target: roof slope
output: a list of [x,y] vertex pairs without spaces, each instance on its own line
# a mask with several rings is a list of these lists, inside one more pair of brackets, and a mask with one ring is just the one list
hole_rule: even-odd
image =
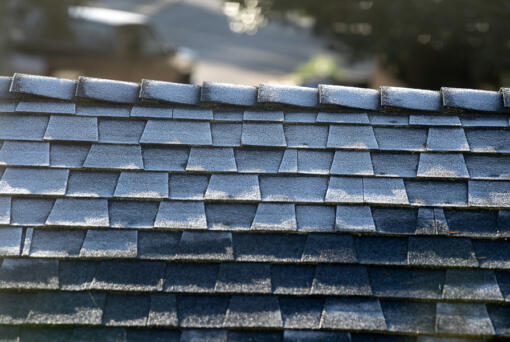
[[260,341],[450,341],[452,337],[475,340],[510,337],[510,89],[497,92],[444,88],[440,92],[390,87],[374,90],[322,85],[317,89],[268,85],[253,87],[211,83],[198,86],[143,80],[140,84],[85,78],[75,81],[18,74],[0,79],[0,336],[8,341],[59,340],[94,341]]

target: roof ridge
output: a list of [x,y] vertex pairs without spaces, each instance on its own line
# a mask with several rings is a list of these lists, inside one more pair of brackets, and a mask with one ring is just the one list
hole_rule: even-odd
[[450,112],[475,111],[501,113],[510,113],[510,88],[502,88],[498,91],[481,90],[462,88],[443,87],[439,90],[427,90],[403,87],[381,86],[379,90],[366,88],[336,85],[319,84],[317,88],[262,83],[258,87],[215,82],[204,82],[202,86],[142,79],[140,83],[80,76],[77,81],[53,77],[16,73],[11,77],[0,77],[0,99],[6,100],[22,97],[46,98],[62,101],[84,100],[128,104],[151,103],[167,103],[187,105],[215,104],[230,105],[242,107],[265,106],[288,106],[306,108],[339,108],[377,111],[381,109],[396,110],[411,110],[429,112]]

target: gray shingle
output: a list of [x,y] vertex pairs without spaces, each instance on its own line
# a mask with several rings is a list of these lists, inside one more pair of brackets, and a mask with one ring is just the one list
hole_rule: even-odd
[[496,276],[499,286],[504,298],[505,298],[507,302],[510,298],[510,274],[509,272],[505,272],[497,271]]
[[478,266],[478,262],[475,256],[471,240],[466,238],[449,238],[443,237],[439,238],[419,237],[409,237],[408,262],[411,265],[453,266],[458,267],[462,266],[469,267]]
[[399,178],[363,178],[363,190],[364,200],[366,203],[397,204],[408,204],[409,202],[403,180]]
[[163,106],[142,106],[136,105],[132,107],[130,114],[131,117],[150,118],[164,118],[168,119],[172,118],[173,107]]
[[510,196],[507,195],[510,193],[510,181],[469,181],[468,184],[469,205],[476,206],[501,207],[510,207]]
[[166,259],[170,260],[175,259],[178,244],[181,237],[181,232],[165,232],[149,230],[147,231],[141,230],[138,234],[138,256],[143,259]]
[[317,118],[317,122],[340,123],[364,124],[370,124],[369,119],[367,113],[342,113],[344,112],[339,113],[319,112]]
[[510,88],[504,87],[503,86],[500,90],[501,93],[503,98],[504,106],[506,107],[510,107]]
[[54,167],[78,168],[82,167],[85,161],[90,149],[90,145],[76,145],[64,144],[52,143],[50,147],[50,165]]
[[444,210],[444,214],[446,219],[450,234],[478,236],[478,237],[485,236],[491,237],[498,236],[498,212],[494,210],[463,210],[451,209],[449,210]]
[[220,265],[218,277],[215,287],[215,292],[220,293],[271,293],[271,284],[270,265],[268,264],[254,263],[223,263]]
[[[271,265],[273,293],[281,295],[307,295],[310,293],[315,271],[315,266],[311,265],[282,265],[274,264]],[[287,297],[280,297],[280,302],[282,306],[282,311],[284,322],[286,318],[284,310],[285,301],[292,301],[287,305],[300,305],[295,301],[303,301],[302,306],[306,307],[309,301],[316,302],[316,299],[300,297],[289,298]],[[315,312],[319,316],[315,323],[318,328],[319,321],[322,308],[322,300],[319,298],[320,308]],[[311,322],[303,322],[303,328],[307,328],[307,326]],[[287,308],[290,312],[293,308]]]
[[32,199],[12,198],[11,216],[11,224],[19,225],[23,225],[36,226],[44,225],[47,218],[54,204],[54,200],[42,199]]
[[[222,330],[216,329],[212,330],[202,329],[188,329],[182,331],[179,342],[203,342],[207,341],[216,342],[225,342],[229,341],[228,338],[228,330]],[[231,337],[230,341],[234,340]]]
[[446,299],[469,300],[503,300],[503,298],[495,276],[494,271],[488,270],[466,270],[448,269],[446,272],[445,281],[443,289],[443,298]]
[[116,186],[119,175],[119,173],[105,172],[95,172],[71,171],[69,177],[66,195],[70,197],[105,197],[107,198],[112,197]]
[[229,304],[229,297],[211,296],[181,296],[183,295],[177,297],[177,303],[179,322],[179,326],[185,328],[189,327],[200,328],[217,328],[222,326],[224,322]]
[[396,301],[381,301],[381,305],[386,322],[388,331],[391,331],[424,334],[430,334],[434,333],[435,317],[435,303],[428,303]]
[[157,199],[164,198],[168,198],[168,192],[169,188],[168,183],[168,174],[161,172],[121,172],[114,194],[115,197],[130,198],[153,198]]
[[140,141],[140,143],[173,144],[196,145],[211,145],[212,141],[210,125],[208,122],[173,121],[148,120]]
[[[287,297],[282,297],[279,299],[284,329],[319,329],[321,317],[324,304],[324,300],[319,298]],[[296,340],[299,341],[311,341],[308,339]],[[293,330],[286,330],[284,334],[291,331]],[[322,341],[320,338],[318,341]],[[284,339],[285,341],[285,334]]]
[[496,91],[490,91],[469,89],[457,88],[442,87],[441,90],[443,97],[443,104],[447,107],[465,109],[475,111],[489,111],[501,112],[504,110],[502,97],[500,92]]
[[29,101],[19,101],[15,109],[16,112],[29,113],[40,113],[63,114],[75,114],[76,108],[76,104],[71,102],[49,101],[37,101],[31,100]]
[[65,116],[52,116],[50,118],[49,123],[44,136],[44,140],[55,140],[78,141],[98,141],[98,133],[97,118],[89,117]]
[[472,129],[466,129],[465,131],[468,142],[472,152],[486,152],[491,153],[495,152],[502,153],[510,153],[510,130],[506,130]]
[[142,296],[136,295],[120,295],[108,294],[104,307],[104,313],[102,319],[104,325],[109,326],[126,326],[133,327],[146,325],[150,307],[150,297],[146,295]]
[[19,168],[7,168],[2,177],[0,183],[0,194],[20,194],[43,195],[63,195],[65,192],[69,171],[67,170],[43,169]]
[[468,188],[465,182],[437,181],[429,181],[407,180],[405,182],[405,186],[410,203],[418,205],[441,206],[465,206],[467,203]]
[[[12,101],[1,101],[0,104],[0,112],[3,113],[11,113],[15,112],[16,103],[13,99]],[[1,94],[0,96],[1,98]]]
[[376,231],[381,232],[395,234],[414,234],[417,226],[417,210],[408,208],[382,207],[372,207],[372,213],[376,228]]
[[238,171],[242,173],[277,173],[284,154],[284,152],[280,150],[262,149],[253,149],[235,149],[234,153]]
[[[99,141],[103,143],[139,144],[138,143],[145,126],[145,121],[137,120],[128,120],[106,119],[100,119],[98,123],[99,137]],[[51,119],[50,124],[51,126]]]
[[143,79],[141,82],[140,98],[143,100],[152,100],[192,105],[199,104],[200,100],[200,87],[196,85],[167,82]]
[[510,158],[507,156],[493,156],[470,154],[465,156],[466,165],[472,180],[473,179],[485,179],[489,178],[496,179],[503,179],[510,180]]
[[232,296],[228,309],[224,324],[225,327],[231,327],[246,328],[250,327],[267,328],[280,328],[283,326],[280,309],[277,297],[259,296]]
[[378,299],[344,298],[327,298],[325,304],[322,319],[321,328],[356,330],[386,330],[387,328],[384,316]]
[[169,183],[170,199],[185,200],[203,200],[205,192],[207,188],[209,181],[209,175],[201,175],[185,174],[181,175],[175,174],[171,174],[169,177]]
[[418,154],[404,153],[381,153],[371,152],[371,158],[375,174],[375,175],[403,177],[416,177],[418,164]]
[[416,234],[432,235],[443,234],[448,234],[448,224],[444,215],[443,209],[435,208],[419,208],[418,211],[416,231]]
[[294,204],[266,203],[260,203],[257,208],[256,214],[251,226],[251,229],[258,230],[268,230],[289,231],[293,231],[297,230],[297,226],[295,212]]
[[165,201],[160,203],[158,212],[154,226],[160,228],[196,229],[207,229],[207,224],[204,205],[203,202],[188,202],[175,201],[169,202]]
[[256,212],[257,206],[254,204],[227,204],[217,203],[215,204],[211,203],[206,205],[206,213],[209,229],[226,229],[231,230],[246,229],[250,229]]
[[82,342],[95,341],[102,340],[106,342],[127,342],[127,333],[125,329],[119,328],[81,328],[75,327],[77,328],[72,329],[72,334],[69,340],[78,342]]
[[[35,297],[35,294],[29,293],[0,293],[0,300],[2,301],[2,305],[0,308],[0,321],[3,325],[7,324],[11,325],[23,323],[30,309],[30,305],[33,301]],[[17,339],[16,342],[20,342]]]
[[336,207],[336,211],[335,228],[336,231],[357,232],[375,232],[375,225],[373,220],[371,211],[369,206],[351,206],[341,205]]
[[381,106],[429,111],[442,111],[441,95],[440,91],[436,91],[408,88],[383,86],[380,88],[381,94]]
[[201,120],[212,120],[213,118],[213,114],[212,110],[208,109],[198,108],[182,108],[178,107],[180,108],[174,108],[173,111],[173,118],[176,119],[180,119]]
[[82,247],[80,251],[80,257],[98,257],[100,258],[107,257],[119,258],[120,257],[136,257],[137,253],[137,230],[88,230]]
[[12,77],[6,76],[0,76],[0,98],[3,99],[13,99],[17,97],[14,94],[9,92],[11,81],[12,83]]
[[256,105],[257,95],[257,88],[252,86],[238,85],[224,83],[210,82],[204,82],[201,91],[201,102],[207,102],[245,106],[252,106]]
[[150,171],[183,171],[185,170],[189,155],[189,149],[187,148],[152,147],[144,146],[142,150],[144,169]]
[[408,243],[407,238],[374,236],[365,236],[356,238],[356,248],[358,257],[361,262],[367,264],[404,265],[406,264]]
[[244,111],[243,116],[243,121],[273,121],[280,122],[284,121],[284,113],[281,111]]
[[295,149],[286,149],[281,160],[281,162],[278,171],[280,173],[297,173],[298,169],[297,160],[297,150]]
[[178,247],[177,259],[202,260],[233,260],[232,237],[232,233],[228,232],[203,232],[183,231]]
[[50,145],[47,143],[11,141],[4,141],[0,150],[0,165],[21,166],[49,166],[50,157],[49,156]]
[[92,226],[105,227],[109,226],[108,209],[108,205],[107,200],[99,199],[82,199],[60,198],[56,200],[51,212],[46,221],[47,225],[80,226]]
[[469,174],[462,154],[442,153],[443,154],[433,153],[421,153],[418,167],[417,176],[420,177],[443,178],[469,178]]
[[494,327],[497,335],[502,336],[510,336],[510,306],[494,305],[487,305],[487,309],[491,320]]
[[0,230],[0,256],[16,256],[20,255],[21,242],[22,238],[22,228],[12,228],[2,227]]
[[76,107],[76,114],[82,116],[105,117],[130,117],[131,106],[122,105],[96,104],[85,104],[78,104]]
[[345,177],[330,177],[327,192],[325,198],[325,202],[338,203],[363,203],[363,178]]
[[269,123],[243,123],[242,128],[242,134],[241,141],[242,145],[261,146],[286,146],[286,142],[283,128],[283,124]]
[[151,228],[154,226],[154,222],[158,208],[158,202],[140,201],[110,201],[109,206],[110,227],[129,228]]
[[234,124],[226,123],[212,123],[211,126],[212,142],[213,146],[240,146],[241,144],[242,124],[238,123],[232,123]]
[[425,126],[461,126],[461,122],[458,116],[442,115],[427,115],[424,114],[420,115],[410,115],[409,123],[410,125]]
[[286,112],[284,115],[284,121],[288,123],[313,123],[316,121],[317,113],[315,112]]
[[93,281],[90,286],[90,289],[97,290],[101,290],[128,291],[132,292],[137,291],[162,291],[162,278],[166,265],[164,262],[142,261],[116,261],[101,261],[96,263],[96,269]]
[[336,341],[341,342],[351,342],[351,335],[347,332],[320,331],[286,330],[284,332],[283,341],[287,342],[314,341],[332,342]]
[[303,205],[296,205],[296,215],[297,225],[298,231],[308,231],[327,232],[331,232],[335,230],[335,208],[331,206]]
[[178,326],[178,321],[176,299],[175,295],[169,294],[152,294],[150,302],[150,310],[148,315],[147,324],[149,326],[161,326],[174,327]]
[[482,268],[489,268],[510,269],[510,250],[508,247],[508,242],[504,240],[474,240],[473,245],[475,249],[476,255]]
[[0,139],[23,140],[43,140],[45,130],[48,124],[49,118],[46,116],[13,115],[6,114],[0,116]]
[[259,85],[257,101],[260,103],[273,103],[284,104],[303,107],[317,107],[319,99],[318,91],[316,88],[312,88],[293,86],[289,86],[263,83]]
[[85,236],[85,231],[81,230],[61,230],[39,229],[34,229],[32,234],[31,241],[29,248],[29,255],[33,257],[67,257],[78,256]]
[[[21,341],[19,339],[21,335],[20,328],[16,326],[2,326],[4,327],[0,327],[0,336],[2,336],[2,342],[17,342]],[[24,341],[30,340],[29,339],[25,337]],[[44,335],[48,336],[48,333]]]
[[381,150],[410,151],[424,151],[427,140],[427,129],[402,128],[380,127],[375,127],[374,132],[378,145]]
[[258,177],[255,175],[242,175],[238,174],[234,175],[221,175],[213,174],[210,179],[209,185],[205,194],[205,199],[225,200],[228,199],[257,201],[261,199]]
[[310,176],[292,177],[260,176],[260,186],[262,198],[263,201],[272,202],[278,201],[283,202],[323,202],[328,185],[328,178],[324,177],[314,177]]
[[403,268],[395,268],[371,267],[368,269],[371,282],[372,290],[375,296],[395,298],[439,299],[441,298],[441,293],[444,281],[444,270],[417,269]]
[[334,105],[372,110],[378,110],[380,106],[380,101],[379,90],[345,86],[329,85],[320,84],[318,87],[320,104],[323,105]]
[[329,174],[333,159],[333,152],[327,151],[319,151],[301,150],[297,150],[297,164],[299,173],[308,174],[316,174],[314,175],[323,174]]
[[301,258],[305,242],[305,236],[298,234],[261,234],[233,233],[233,242],[234,254],[236,261],[246,261],[250,262],[255,261],[275,261],[279,262],[286,261],[290,261],[299,262]]
[[24,256],[28,256],[30,253],[34,228],[26,228],[25,231],[24,241],[22,243],[22,248],[21,255]]
[[215,121],[219,121],[230,122],[234,121],[238,122],[242,122],[243,118],[243,113],[242,111],[232,110],[217,110],[213,112],[213,117]]
[[113,145],[99,144],[93,144],[91,147],[83,166],[89,168],[123,169],[143,169],[143,164],[140,146]]
[[219,263],[168,263],[166,267],[166,274],[164,280],[164,291],[168,292],[187,293],[213,293],[217,279],[219,270]]
[[59,260],[28,259],[7,258],[3,260],[0,269],[0,288],[5,289],[14,289],[18,290],[25,289],[58,289],[59,283],[59,274],[58,276]]
[[429,130],[427,141],[427,150],[438,151],[470,151],[469,145],[466,139],[463,128],[437,128],[431,127]]
[[284,132],[288,147],[315,148],[325,148],[327,143],[328,135],[328,125],[284,125]]
[[372,164],[371,157],[369,152],[347,151],[336,151],[334,157],[330,172],[331,174],[346,175],[374,175]]
[[371,124],[374,125],[405,126],[409,126],[409,114],[402,114],[384,113],[378,112],[373,114],[369,114],[369,119]]
[[509,123],[507,117],[502,115],[498,114],[493,115],[485,113],[477,114],[465,114],[463,113],[460,117],[461,123],[462,121],[462,126],[467,127],[508,127]]
[[191,148],[188,162],[186,167],[186,171],[196,171],[219,172],[237,172],[236,162],[234,156],[233,148]]
[[378,144],[375,138],[373,128],[370,126],[364,126],[330,125],[329,134],[327,143],[327,147],[338,148],[368,149],[378,149]]
[[465,303],[451,303],[439,302],[436,306],[436,320],[435,325],[437,333],[452,334],[477,335],[490,335],[494,334],[494,328],[490,320],[485,304]]
[[76,92],[76,97],[85,98],[103,101],[123,103],[134,103],[138,102],[139,86],[137,83],[119,81],[79,76]]
[[[353,239],[351,235],[329,234],[309,234],[307,237],[305,246],[302,257],[302,261],[310,262],[345,263],[357,263],[357,258]],[[328,274],[324,273],[325,277]]]

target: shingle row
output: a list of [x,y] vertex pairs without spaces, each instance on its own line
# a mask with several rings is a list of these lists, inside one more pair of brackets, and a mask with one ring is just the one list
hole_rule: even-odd
[[1,240],[0,253],[5,256],[25,256],[51,258],[61,257],[82,258],[136,258],[162,260],[197,260],[255,262],[308,263],[325,263],[430,266],[443,267],[478,267],[492,269],[510,269],[508,241],[504,240],[478,240],[461,237],[391,237],[336,235],[313,233],[306,235],[267,234],[254,234],[223,232],[200,232],[194,231],[176,232],[124,230],[74,230],[26,229],[24,237],[21,228],[0,228]]
[[[82,99],[121,103],[136,103],[141,100],[166,102],[182,104],[216,103],[240,106],[254,106],[258,104],[275,104],[311,108],[321,105],[373,110],[377,110],[381,107],[398,108],[426,111],[442,111],[447,109],[471,111],[504,112],[508,104],[509,88],[502,88],[500,92],[455,88],[443,88],[439,91],[434,91],[395,87],[381,87],[379,91],[370,89],[327,85],[319,85],[318,89],[312,88],[266,84],[261,84],[258,88],[254,87],[210,82],[205,82],[201,88],[197,86],[158,81],[142,80],[141,84],[86,77],[81,77],[76,81],[14,73],[9,91],[14,94],[39,96],[63,100],[72,100],[75,96]],[[2,83],[7,84],[12,79],[4,78]]]
[[[32,294],[5,293],[1,294],[3,304],[0,310],[1,323],[14,324],[46,325],[49,321],[54,325],[91,325],[145,327],[216,328],[312,329],[361,331],[386,331],[403,333],[448,334],[458,334],[480,336],[507,335],[508,323],[504,315],[509,313],[509,306],[504,306],[469,303],[433,303],[390,301],[367,298],[295,298],[268,296],[193,296],[166,294],[140,295],[121,295],[96,293],[40,292]],[[303,336],[296,331],[297,340],[302,340]],[[342,340],[350,341],[346,335]]]

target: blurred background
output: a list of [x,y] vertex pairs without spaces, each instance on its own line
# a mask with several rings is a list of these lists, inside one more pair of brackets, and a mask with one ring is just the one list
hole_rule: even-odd
[[368,87],[391,85],[436,89],[446,86],[492,89],[510,85],[510,0],[209,0],[0,0],[0,73],[6,75],[18,72],[74,78],[80,75],[139,82],[142,78],[200,84],[204,81],[213,81],[254,85],[265,82],[313,86],[323,83]]

